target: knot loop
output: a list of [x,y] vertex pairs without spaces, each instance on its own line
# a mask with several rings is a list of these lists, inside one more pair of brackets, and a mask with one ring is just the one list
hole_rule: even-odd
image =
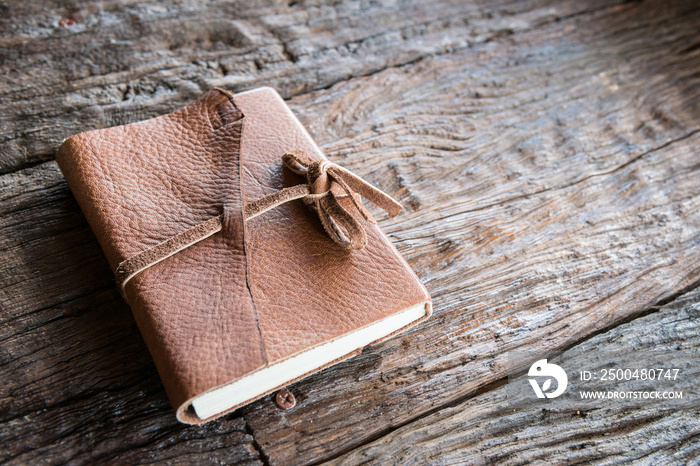
[[[312,158],[306,151],[295,151],[282,156],[283,164],[295,173],[306,176],[307,183],[285,188],[245,205],[243,212],[246,221],[282,204],[297,199],[303,199],[305,203],[317,212],[325,230],[333,240],[344,248],[353,249],[362,249],[367,243],[367,235],[360,222],[339,199],[348,198],[362,217],[373,223],[377,223],[361,203],[360,196],[364,197],[386,211],[390,217],[396,216],[402,208],[398,202],[380,190],[346,169],[327,160],[319,160]],[[156,245],[121,262],[115,271],[115,277],[124,298],[128,303],[125,287],[128,281],[142,271],[188,247],[220,231],[223,225],[223,215],[219,215],[192,227]]]
[[347,249],[362,249],[367,243],[367,235],[359,220],[338,199],[348,198],[357,211],[365,220],[376,224],[375,220],[362,204],[359,197],[362,196],[387,212],[392,218],[400,212],[402,206],[391,197],[348,170],[330,161],[314,159],[305,151],[298,150],[283,155],[282,160],[285,166],[295,173],[306,177],[307,185],[298,185],[283,189],[246,205],[244,214],[246,219],[251,219],[273,208],[295,199],[301,199],[317,213],[326,232],[338,244]]
[[[311,194],[322,194],[330,190],[331,184],[327,171],[332,162],[325,160],[320,161],[314,161],[305,168],[305,171],[308,183],[311,187]],[[298,174],[304,174],[304,168],[300,169],[296,167],[300,165],[293,154],[285,154],[283,157],[283,161],[286,166]]]

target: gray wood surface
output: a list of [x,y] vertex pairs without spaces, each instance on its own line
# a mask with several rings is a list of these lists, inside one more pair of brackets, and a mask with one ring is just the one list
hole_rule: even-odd
[[185,104],[213,86],[222,86],[237,92],[264,84],[275,87],[285,98],[326,87],[352,78],[411,63],[428,56],[466,48],[539,25],[599,8],[608,3],[601,0],[582,2],[570,0],[554,5],[540,5],[538,1],[473,3],[456,0],[440,0],[436,2],[381,2],[374,4],[357,1],[325,5],[321,2],[238,2],[196,0],[183,5],[175,2],[104,1],[75,3],[66,7],[48,7],[40,2],[13,2],[5,5],[0,20],[3,83],[0,89],[0,123],[4,127],[0,149],[0,168],[4,171],[51,159],[59,143],[68,136],[81,131],[127,123],[165,113]]
[[[568,410],[569,403],[553,409],[539,400],[532,400],[530,392],[522,393],[527,397],[514,397],[504,385],[439,411],[400,428],[335,460],[330,464],[356,464],[366,462],[382,464],[425,464],[438,461],[444,464],[485,463],[526,464],[540,461],[571,464],[585,462],[668,464],[686,464],[700,456],[700,399],[684,404],[677,400],[665,402],[647,401],[630,407],[609,399],[591,408],[584,402]],[[602,363],[611,369],[639,367],[639,356],[659,355],[661,364],[679,366],[677,359],[689,363],[674,382],[650,384],[652,389],[680,391],[685,395],[698,394],[697,382],[700,371],[697,359],[700,354],[700,289],[696,289],[655,312],[602,333],[563,353],[560,357],[573,367],[596,368],[594,354],[610,355]],[[602,386],[608,389],[630,388],[631,384],[612,383]]]
[[[46,7],[33,2],[0,5],[0,170],[0,457],[14,464],[37,463],[315,463],[338,457],[351,462],[396,454],[427,459],[404,443],[416,440],[435,450],[447,445],[444,432],[461,432],[445,453],[469,461],[536,459],[513,438],[530,438],[525,418],[498,412],[508,352],[518,349],[565,350],[672,301],[700,284],[700,10],[693,1],[657,2],[561,1],[321,3],[305,2],[81,3],[74,8]],[[176,109],[215,84],[239,92],[262,84],[277,87],[329,157],[396,196],[407,208],[398,218],[379,222],[432,293],[436,315],[425,324],[290,387],[299,402],[293,410],[280,411],[269,396],[201,428],[178,425],[127,306],[121,301],[108,266],[52,157],[60,140],[80,131],[135,121]],[[643,442],[646,458],[680,463],[697,455],[697,416],[681,411],[662,415],[623,413],[583,425],[561,413],[538,420],[538,430],[562,429],[548,452],[561,462],[577,459],[633,459],[634,453],[614,453],[628,442]],[[651,433],[675,426],[667,440],[655,441],[629,427],[640,418]],[[484,446],[475,436],[481,421],[505,427]],[[656,325],[669,313],[653,314]],[[612,437],[600,440],[603,426]]]

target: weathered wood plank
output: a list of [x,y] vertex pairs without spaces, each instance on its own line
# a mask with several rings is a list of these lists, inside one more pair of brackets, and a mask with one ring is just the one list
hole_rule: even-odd
[[[399,219],[381,222],[435,296],[436,314],[425,326],[369,350],[357,358],[292,386],[300,405],[282,413],[267,399],[197,431],[174,425],[172,414],[127,308],[120,301],[105,261],[53,162],[0,177],[0,288],[2,292],[0,377],[7,383],[0,388],[0,443],[13,446],[4,458],[27,463],[39,457],[88,463],[115,457],[126,462],[153,460],[256,461],[260,452],[273,463],[313,462],[337,455],[436,408],[462,398],[503,376],[505,351],[518,347],[563,348],[668,296],[700,278],[698,158],[698,48],[694,46],[700,19],[692,3],[651,3],[610,8],[552,22],[452,54],[435,57],[335,85],[326,90],[296,97],[290,103],[329,155],[399,197],[409,208]],[[448,41],[454,28],[434,33]],[[133,106],[125,114],[130,122],[140,107]],[[160,112],[154,96],[148,108]],[[216,431],[216,440],[202,439]]]
[[231,416],[213,428],[188,428],[175,420],[157,374],[129,310],[116,291],[109,267],[55,164],[50,163],[0,177],[0,284],[2,308],[0,315],[0,437],[0,460],[16,464],[56,463],[91,464],[111,461],[121,464],[160,460],[205,463],[211,450],[217,450],[216,460],[231,463],[260,463],[261,459],[245,423],[239,416]]
[[[334,369],[320,373],[290,387],[300,401],[294,411],[279,413],[270,402],[255,404],[243,411],[265,453],[282,465],[296,458],[322,459],[385,432],[439,406],[468,395],[504,376],[507,351],[523,347],[538,347],[544,351],[566,347],[586,336],[641,310],[698,280],[700,200],[696,154],[688,146],[657,151],[608,177],[598,177],[548,195],[470,214],[476,224],[501,233],[477,242],[469,252],[452,252],[453,256],[470,254],[474,260],[449,259],[435,247],[431,271],[422,268],[428,259],[413,262],[434,293],[437,310],[435,319],[409,334],[365,351],[362,355]],[[494,230],[494,225],[502,225],[508,211],[518,220],[508,223],[509,231]],[[688,143],[696,146],[700,141],[697,135]],[[586,203],[585,210],[575,206]],[[668,166],[676,158],[674,168]]]
[[126,123],[165,113],[183,105],[212,86],[224,86],[237,91],[270,84],[287,97],[328,86],[351,77],[369,74],[387,67],[410,63],[428,55],[467,47],[606,5],[605,0],[576,1],[572,0],[542,4],[537,0],[472,3],[455,0],[441,0],[434,2],[341,2],[330,5],[313,2],[189,2],[185,5],[159,2],[82,2],[74,8],[29,2],[12,4],[0,18],[0,126],[0,173],[50,159],[61,140],[80,131]]
[[504,376],[504,352],[519,347],[562,348],[641,310],[700,279],[698,137],[698,50],[691,47],[700,23],[696,9],[670,9],[660,3],[645,3],[560,22],[472,50],[434,58],[291,100],[296,111],[313,108],[304,120],[333,158],[394,193],[415,210],[393,221],[382,222],[435,297],[436,316],[419,329],[370,350],[344,365],[294,385],[300,402],[292,412],[279,412],[269,403],[258,403],[243,411],[259,443],[273,462],[287,463],[295,459],[322,460],[446,403],[461,398]]
[[[552,464],[570,464],[604,461],[607,465],[640,461],[644,464],[690,464],[700,456],[700,400],[696,399],[694,408],[672,409],[672,403],[663,412],[651,401],[636,409],[621,409],[611,401],[607,401],[597,408],[583,412],[546,409],[528,399],[514,399],[503,386],[402,427],[329,463],[334,464],[427,464],[438,460],[443,464],[479,464],[497,462],[507,464],[526,464],[543,461]],[[680,375],[672,390],[697,393],[698,366],[697,360],[700,349],[700,289],[695,289],[656,312],[596,336],[564,353],[576,355],[566,359],[574,366],[591,367],[593,359],[580,356],[604,353],[618,356],[604,362],[612,368],[636,367],[638,358],[656,353],[675,354],[675,359],[665,361],[668,366],[679,367],[685,363],[691,370]]]

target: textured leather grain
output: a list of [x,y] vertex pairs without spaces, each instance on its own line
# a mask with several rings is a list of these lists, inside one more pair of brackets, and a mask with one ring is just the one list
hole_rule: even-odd
[[325,233],[317,216],[300,201],[292,201],[244,222],[243,205],[304,180],[282,167],[281,154],[300,149],[322,160],[323,154],[277,93],[269,87],[234,95],[221,89],[211,90],[193,103],[167,115],[137,123],[82,133],[64,141],[56,159],[114,271],[123,261],[209,219],[223,214],[221,231],[138,273],[124,286],[128,302],[180,421],[197,424],[214,418],[199,419],[191,407],[192,398],[416,304],[426,302],[426,318],[430,313],[429,294],[375,223],[363,221],[369,244],[359,251],[340,248]]

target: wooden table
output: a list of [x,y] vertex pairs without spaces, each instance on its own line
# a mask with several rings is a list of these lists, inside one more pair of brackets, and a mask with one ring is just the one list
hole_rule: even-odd
[[[508,353],[516,349],[571,351],[587,347],[592,354],[612,345],[644,357],[645,347],[679,348],[680,361],[697,368],[700,326],[700,6],[694,1],[505,0],[474,2],[435,0],[428,2],[193,2],[79,2],[75,9],[29,2],[1,2],[0,188],[0,460],[13,464],[252,463],[277,464],[375,461],[382,464],[432,462],[625,461],[684,463],[700,456],[700,406],[659,412],[653,405],[632,410],[555,411],[532,407],[513,411],[504,400]],[[436,312],[429,321],[350,360],[290,386],[299,405],[283,412],[269,396],[201,428],[178,424],[128,308],[121,300],[104,257],[53,159],[61,140],[80,131],[136,121],[171,111],[216,85],[239,92],[262,85],[276,87],[330,157],[399,198],[406,208],[398,218],[379,222],[432,293]]]

